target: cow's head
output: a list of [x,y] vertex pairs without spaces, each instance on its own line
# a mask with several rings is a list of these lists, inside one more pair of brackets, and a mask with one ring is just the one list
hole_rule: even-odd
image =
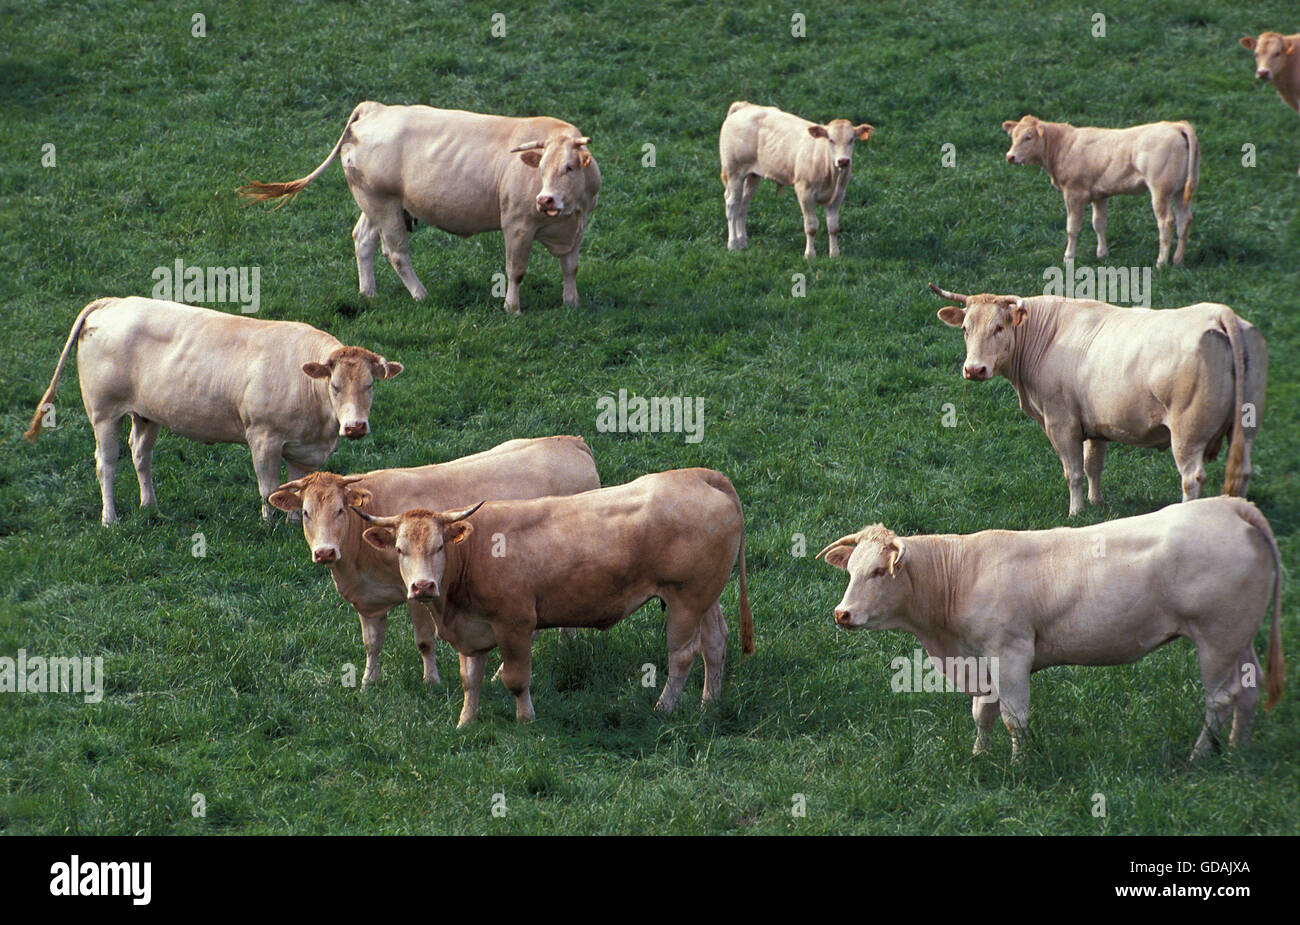
[[1256,77],[1261,80],[1270,81],[1279,73],[1284,71],[1296,52],[1296,43],[1277,32],[1263,32],[1258,38],[1249,36],[1242,37],[1239,44],[1254,52],[1256,67]]
[[336,565],[350,545],[348,541],[350,531],[360,526],[360,521],[353,517],[350,509],[359,510],[370,501],[371,492],[354,484],[364,475],[342,476],[325,472],[314,472],[303,478],[284,484],[268,498],[270,504],[287,512],[301,510],[303,532],[314,562],[327,565]]
[[855,126],[845,119],[836,119],[825,125],[808,125],[808,132],[814,138],[827,140],[831,150],[832,161],[837,171],[847,171],[851,166],[854,143],[858,140],[865,141],[870,138],[874,130],[872,125],[865,123]]
[[539,213],[552,218],[571,215],[584,199],[588,184],[587,168],[595,162],[587,148],[591,138],[559,134],[553,134],[545,140],[528,142],[511,149],[511,153],[519,153],[521,159],[527,166],[540,170],[541,188],[535,200],[535,207]]
[[965,307],[947,306],[938,311],[938,317],[950,326],[963,328],[967,351],[963,369],[964,378],[975,381],[985,381],[1005,369],[1014,352],[1015,342],[1013,330],[1024,322],[1028,315],[1028,310],[1019,296],[990,294],[962,295],[940,289],[931,284],[931,289],[941,296],[960,302]]
[[1012,164],[1034,164],[1041,163],[1043,144],[1043,131],[1041,121],[1032,115],[1025,115],[1018,121],[1007,120],[1002,123],[1003,130],[1011,136],[1011,145],[1005,156],[1007,161]]
[[435,512],[423,509],[414,509],[392,517],[374,517],[363,512],[361,516],[371,524],[363,534],[364,540],[379,550],[395,550],[398,556],[399,568],[408,598],[427,602],[440,612],[446,596],[449,548],[465,541],[475,528],[467,520],[484,502],[459,511]]
[[911,587],[902,567],[906,560],[907,548],[903,540],[882,525],[876,524],[836,540],[817,554],[826,562],[849,573],[849,585],[834,612],[835,623],[845,628],[885,628],[903,609]]
[[401,363],[387,362],[383,357],[361,347],[345,346],[335,349],[324,362],[309,362],[302,366],[303,373],[314,379],[328,380],[328,398],[339,425],[339,436],[356,439],[366,436],[369,432],[369,414],[372,402],[373,380],[378,379],[391,379],[403,371]]

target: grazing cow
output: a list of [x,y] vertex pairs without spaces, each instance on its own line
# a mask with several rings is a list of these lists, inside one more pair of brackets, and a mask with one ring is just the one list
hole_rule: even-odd
[[853,125],[846,119],[836,119],[822,126],[773,107],[738,101],[732,103],[720,131],[719,146],[728,230],[728,249],[741,250],[747,246],[746,220],[749,203],[761,179],[771,179],[778,187],[793,186],[802,213],[806,238],[805,258],[816,257],[814,240],[818,227],[815,206],[824,205],[831,258],[839,256],[839,215],[851,173],[854,140],[867,141],[874,130],[870,124]]
[[365,517],[374,524],[362,535],[375,549],[396,551],[408,597],[430,604],[439,636],[460,652],[464,699],[459,725],[469,724],[477,713],[484,657],[493,647],[501,650],[504,683],[516,699],[516,718],[525,722],[535,717],[530,695],[532,635],[540,627],[610,628],[656,596],[667,609],[668,678],[655,709],[672,712],[697,653],[702,650],[705,668],[703,700],[706,704],[719,697],[728,631],[719,599],[739,555],[742,651],[754,651],[752,618],[747,601],[742,507],[733,485],[723,474],[707,469],[685,469],[647,475],[627,484],[571,496],[522,501],[492,501],[453,511],[412,510],[395,517]]
[[1106,241],[1108,197],[1119,194],[1139,194],[1145,189],[1149,190],[1159,232],[1158,267],[1166,264],[1175,229],[1178,239],[1172,262],[1182,264],[1191,220],[1190,202],[1199,182],[1200,145],[1194,129],[1188,122],[1161,122],[1120,129],[1084,127],[1044,121],[1027,114],[1018,121],[1003,121],[1002,128],[1012,137],[1006,160],[1013,164],[1039,164],[1047,173],[1053,185],[1063,193],[1067,211],[1068,244],[1063,258],[1074,260],[1085,205],[1091,203],[1093,227],[1098,239],[1097,258],[1109,256]]
[[1271,82],[1283,102],[1295,111],[1300,112],[1300,54],[1296,54],[1300,46],[1300,34],[1285,35],[1275,32],[1264,32],[1256,38],[1249,36],[1242,37],[1239,44],[1254,52],[1257,79]]
[[303,323],[261,320],[167,301],[133,297],[100,299],[87,305],[76,318],[50,384],[25,435],[32,440],[39,432],[73,345],[79,342],[77,362],[84,405],[96,439],[96,470],[101,489],[103,525],[117,521],[114,492],[121,418],[131,415],[130,447],[139,482],[142,508],[156,504],[152,476],[152,450],[161,427],[201,443],[240,443],[250,446],[265,519],[271,517],[267,499],[280,483],[282,460],[293,479],[324,465],[341,436],[354,440],[368,435],[373,381],[396,377],[404,367],[364,348],[343,345],[331,335]]
[[1085,476],[1089,503],[1101,504],[1100,478],[1108,441],[1171,450],[1182,479],[1183,500],[1196,499],[1207,476],[1203,461],[1215,459],[1223,439],[1231,434],[1224,493],[1245,496],[1252,471],[1250,457],[1264,403],[1268,358],[1264,336],[1225,305],[1204,302],[1178,309],[1123,308],[1094,301],[1045,296],[1030,298],[986,294],[965,296],[930,286],[937,294],[964,304],[942,308],[937,314],[947,325],[963,328],[966,344],[964,378],[980,382],[1001,374],[1013,383],[1022,410],[1041,425],[1061,459],[1069,488],[1071,517],[1083,511]]
[[[1156,512],[1086,527],[1031,531],[991,530],[973,534],[900,537],[878,524],[836,540],[817,555],[850,574],[849,585],[833,617],[844,628],[901,629],[914,635],[948,679],[973,697],[972,712],[977,727],[974,754],[982,754],[998,711],[1011,735],[1013,758],[1018,757],[1029,725],[1030,673],[1055,665],[1113,665],[1133,663],[1174,638],[1185,637],[1196,647],[1206,706],[1205,723],[1191,757],[1204,756],[1217,746],[1230,712],[1234,712],[1230,745],[1244,745],[1249,738],[1262,673],[1252,645],[1271,596],[1274,605],[1268,656],[1268,709],[1281,697],[1285,678],[1279,626],[1281,569],[1276,542],[1266,518],[1244,499],[1219,497],[1170,506]],[[991,660],[991,671],[970,671],[980,659]]]
[[407,602],[424,667],[424,682],[440,684],[435,655],[436,634],[432,616],[424,603],[408,598],[398,567],[396,552],[372,548],[360,538],[366,526],[359,513],[390,514],[421,506],[446,508],[480,499],[518,499],[571,494],[599,488],[599,479],[591,450],[580,437],[560,436],[512,440],[480,453],[439,464],[345,476],[319,472],[284,485],[270,497],[270,503],[285,511],[302,511],[303,533],[314,562],[328,566],[339,594],[358,611],[367,658],[362,687],[378,681],[388,610]]
[[349,187],[362,213],[353,231],[361,294],[375,295],[373,264],[378,243],[414,299],[424,299],[426,292],[416,275],[409,256],[408,233],[413,219],[463,237],[496,230],[504,231],[507,274],[506,311],[520,314],[519,289],[535,239],[560,260],[565,305],[578,305],[576,278],[580,244],[602,183],[599,169],[588,149],[590,140],[569,123],[549,117],[514,118],[419,106],[390,106],[366,100],[355,107],[336,145],[324,162],[306,177],[283,183],[249,183],[237,191],[251,201],[292,199],[339,155]]

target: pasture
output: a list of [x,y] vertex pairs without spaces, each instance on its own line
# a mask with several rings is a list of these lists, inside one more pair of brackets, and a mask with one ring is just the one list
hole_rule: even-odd
[[[0,833],[323,833],[1300,834],[1300,438],[1300,271],[1300,124],[1269,87],[1257,84],[1240,35],[1296,28],[1292,4],[1169,0],[1111,5],[1104,37],[1094,37],[1091,7],[1052,1],[1022,13],[979,2],[800,3],[807,35],[794,38],[787,5],[546,1],[504,7],[505,36],[493,36],[493,4],[222,3],[208,6],[203,37],[193,35],[194,4],[6,3],[0,83],[6,126],[0,177],[0,289],[7,360],[0,376],[0,655],[104,657],[104,699],[91,705],[75,694],[0,694]],[[1271,351],[1270,379],[1249,494],[1273,524],[1283,556],[1288,691],[1245,750],[1186,767],[1204,710],[1192,647],[1176,641],[1132,667],[1051,669],[1033,677],[1033,748],[1015,765],[1000,723],[988,755],[974,760],[968,698],[955,693],[893,693],[891,661],[918,645],[903,633],[845,633],[831,619],[845,576],[812,556],[834,538],[877,520],[904,535],[1064,525],[1068,495],[1057,456],[1005,381],[963,382],[961,335],[939,322],[929,280],[954,291],[1037,294],[1065,248],[1065,207],[1040,168],[1007,165],[1001,121],[1024,115],[1105,127],[1186,118],[1199,132],[1203,159],[1186,264],[1154,273],[1153,308],[1222,300],[1263,331]],[[381,684],[363,692],[341,680],[365,659],[356,618],[283,515],[262,523],[248,449],[159,438],[154,463],[160,511],[141,515],[128,452],[117,472],[119,525],[101,529],[91,436],[71,364],[57,399],[58,425],[32,444],[20,439],[79,309],[95,297],[152,293],[154,269],[185,265],[260,267],[260,317],[302,320],[406,365],[404,375],[376,390],[370,438],[341,444],[327,467],[342,473],[447,460],[520,436],[582,434],[607,486],[661,469],[708,465],[730,476],[744,504],[757,653],[740,659],[735,579],[722,597],[732,636],[721,705],[702,714],[698,661],[673,716],[651,712],[666,670],[663,614],[653,602],[607,633],[543,634],[533,647],[535,723],[518,726],[505,688],[485,683],[478,724],[456,731],[461,692],[453,650],[440,645],[441,689],[425,689],[405,610],[391,615]],[[411,256],[430,297],[415,304],[381,256],[374,299],[359,296],[350,230],[358,214],[337,164],[282,210],[242,207],[232,190],[246,180],[293,180],[316,167],[361,99],[567,119],[588,135],[605,180],[578,267],[579,308],[561,307],[559,264],[538,246],[522,286],[523,317],[506,316],[491,288],[503,265],[500,233],[463,240],[423,226],[412,233]],[[794,195],[761,184],[749,213],[749,250],[727,253],[716,133],[732,99],[772,104],[821,122],[840,117],[876,126],[855,154],[837,260],[806,261]],[[1170,453],[1112,446],[1103,482],[1109,500],[1078,523],[1144,513],[1180,499]],[[704,436],[598,432],[597,400],[619,392],[703,399]],[[1111,202],[1108,267],[1152,266],[1157,230],[1145,195]],[[1085,223],[1078,263],[1093,266],[1094,237]],[[1222,485],[1223,453],[1206,488]]]

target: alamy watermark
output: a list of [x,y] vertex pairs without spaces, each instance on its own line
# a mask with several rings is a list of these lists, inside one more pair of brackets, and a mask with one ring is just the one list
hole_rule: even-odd
[[155,282],[152,292],[152,298],[189,304],[232,302],[240,304],[242,314],[255,314],[260,308],[260,266],[219,267],[186,266],[181,258],[177,258],[172,266],[157,266],[150,276]]
[[596,399],[597,414],[595,424],[597,431],[604,433],[685,433],[685,443],[694,444],[702,441],[704,429],[704,397],[674,396],[638,396],[633,393],[630,397],[626,389],[620,389],[617,397],[607,394]]
[[1074,259],[1066,259],[1063,266],[1049,266],[1043,271],[1044,295],[1093,300],[1114,304],[1150,307],[1152,291],[1152,267],[1107,267],[1075,266]]
[[0,656],[0,693],[82,693],[86,703],[99,703],[103,695],[103,657],[56,657],[28,656],[26,649],[19,649],[16,657]]
[[894,673],[889,683],[893,693],[949,692],[974,693],[996,696],[999,686],[998,657],[952,656],[941,658],[929,657],[923,649],[915,648],[911,656],[901,655],[891,660],[890,668]]

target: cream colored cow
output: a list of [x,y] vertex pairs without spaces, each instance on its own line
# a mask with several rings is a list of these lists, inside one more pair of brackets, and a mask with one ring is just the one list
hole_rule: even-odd
[[241,443],[250,446],[265,519],[270,517],[269,497],[279,484],[282,460],[291,477],[300,477],[324,464],[342,436],[355,440],[368,434],[374,380],[395,378],[404,367],[361,347],[345,346],[327,333],[299,322],[262,320],[160,300],[133,297],[100,299],[86,306],[75,321],[50,384],[25,435],[31,440],[39,433],[73,346],[79,344],[77,361],[82,397],[96,440],[96,469],[102,496],[102,524],[115,522],[114,487],[122,417],[131,416],[130,445],[139,483],[142,508],[156,504],[152,475],[153,448],[161,427],[200,443]]
[[824,206],[831,258],[839,256],[839,215],[851,174],[854,141],[870,139],[874,127],[868,124],[852,125],[848,120],[840,119],[821,125],[772,107],[737,101],[732,103],[720,131],[719,146],[728,230],[728,249],[741,250],[747,246],[746,222],[749,203],[761,179],[769,179],[779,187],[793,186],[802,214],[806,239],[805,258],[816,256],[814,240],[818,227],[816,205]]
[[1199,142],[1192,126],[1186,122],[1161,122],[1120,129],[1077,127],[1064,123],[1046,122],[1028,114],[1017,121],[1003,121],[1002,128],[1012,137],[1006,160],[1013,164],[1039,164],[1047,173],[1053,185],[1063,193],[1067,211],[1067,248],[1063,258],[1074,260],[1085,206],[1091,203],[1093,227],[1098,239],[1097,258],[1108,257],[1106,238],[1108,200],[1112,195],[1149,192],[1159,231],[1158,267],[1167,264],[1170,246],[1176,230],[1177,243],[1172,262],[1182,264],[1192,216],[1190,202],[1199,182]]
[[1257,37],[1245,36],[1240,39],[1240,44],[1254,53],[1257,79],[1271,82],[1283,102],[1295,111],[1300,112],[1300,43],[1300,34],[1285,35],[1275,32],[1264,32]]

